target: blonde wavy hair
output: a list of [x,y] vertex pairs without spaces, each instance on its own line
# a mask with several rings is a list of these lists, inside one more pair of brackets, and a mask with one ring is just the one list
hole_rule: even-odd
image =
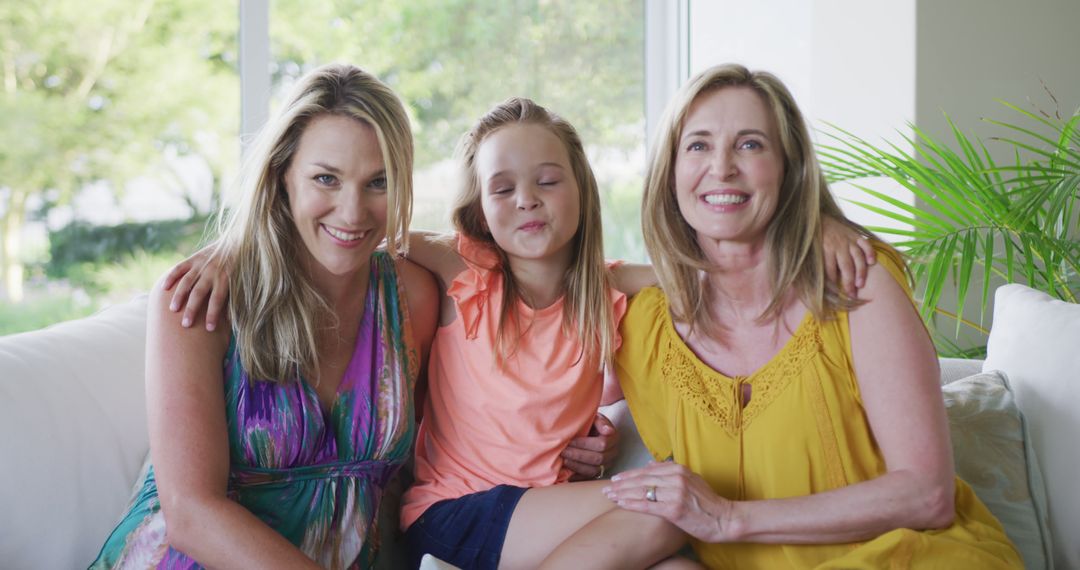
[[319,371],[318,330],[338,324],[324,296],[316,289],[302,264],[295,263],[305,248],[291,215],[284,179],[303,132],[315,117],[326,115],[350,117],[374,128],[386,169],[388,210],[386,247],[391,256],[407,253],[408,227],[412,210],[413,143],[408,116],[398,96],[375,76],[349,64],[330,64],[311,71],[298,82],[279,114],[259,132],[244,163],[239,184],[239,202],[232,210],[222,212],[217,247],[230,265],[230,292],[229,315],[236,337],[241,363],[253,378],[286,383],[301,374],[315,379]]
[[584,356],[607,364],[612,361],[615,349],[615,324],[609,294],[611,278],[604,263],[599,191],[597,183],[578,134],[569,122],[527,98],[512,98],[490,110],[461,139],[457,153],[461,167],[462,181],[452,209],[452,221],[457,231],[474,240],[488,245],[499,255],[505,284],[502,307],[496,335],[496,360],[501,363],[516,351],[518,341],[525,330],[515,309],[517,300],[522,298],[522,292],[515,279],[505,254],[497,245],[486,224],[481,203],[481,183],[476,165],[476,156],[481,143],[497,130],[510,125],[535,125],[545,128],[559,139],[567,150],[573,175],[579,189],[580,220],[573,241],[573,258],[562,279],[565,296],[563,316],[563,330],[568,334],[578,334],[582,343]]
[[644,241],[662,287],[671,301],[675,318],[714,334],[721,328],[708,308],[709,288],[702,286],[701,274],[712,270],[698,243],[695,230],[688,225],[679,210],[674,187],[674,169],[678,143],[690,107],[701,96],[720,89],[736,87],[747,88],[756,93],[771,111],[776,123],[783,155],[784,172],[778,205],[766,231],[771,273],[772,299],[758,319],[762,322],[778,317],[782,310],[784,294],[791,289],[817,319],[827,318],[837,311],[853,308],[859,302],[844,295],[836,284],[826,279],[823,258],[822,216],[826,215],[865,234],[870,234],[864,228],[846,219],[829,191],[818,161],[802,114],[788,90],[778,78],[768,72],[750,71],[742,65],[726,64],[706,69],[688,81],[673,98],[661,119],[649,158],[642,205],[642,217]]

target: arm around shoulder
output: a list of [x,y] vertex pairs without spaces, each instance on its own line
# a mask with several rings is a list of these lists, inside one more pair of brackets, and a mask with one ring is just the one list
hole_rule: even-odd
[[408,260],[431,272],[442,284],[444,288],[460,273],[466,269],[466,265],[454,246],[454,236],[425,230],[410,231],[410,244],[408,256]]
[[635,264],[623,263],[612,268],[612,274],[614,282],[614,287],[623,293],[628,296],[633,296],[644,288],[657,285],[658,283],[657,277],[651,265],[643,264]]

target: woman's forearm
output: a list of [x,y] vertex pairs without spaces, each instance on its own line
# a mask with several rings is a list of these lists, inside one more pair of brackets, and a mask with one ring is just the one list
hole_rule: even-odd
[[206,567],[297,568],[320,568],[317,564],[309,558],[299,549],[241,505],[224,497],[180,500],[170,508],[163,505],[169,544]]
[[751,542],[801,544],[840,543],[866,540],[897,528],[925,529],[946,527],[952,523],[954,512],[954,480],[938,481],[906,471],[894,471],[872,480],[809,496],[782,499],[735,502],[729,512],[727,523],[721,525],[724,536],[718,536],[716,542]]

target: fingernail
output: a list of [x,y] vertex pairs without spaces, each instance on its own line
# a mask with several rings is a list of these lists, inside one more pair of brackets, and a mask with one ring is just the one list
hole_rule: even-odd
[[175,312],[176,311],[178,307],[178,303],[174,301],[170,303],[169,307],[170,311],[171,311]]
[[611,488],[610,486],[606,486],[602,488],[602,492],[606,495],[610,495],[611,493]]
[[215,325],[211,323],[207,323],[206,328],[208,332],[212,332],[214,331],[216,327]]
[[186,328],[190,327],[191,323],[189,318],[185,317],[182,320],[182,327]]
[[621,480],[622,477],[621,474],[615,474],[617,475],[613,475],[610,480],[613,481],[617,481]]

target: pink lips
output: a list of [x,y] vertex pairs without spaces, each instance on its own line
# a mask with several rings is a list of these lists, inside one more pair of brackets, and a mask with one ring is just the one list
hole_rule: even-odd
[[519,226],[518,230],[529,232],[537,231],[548,225],[544,222],[538,221],[531,221]]

